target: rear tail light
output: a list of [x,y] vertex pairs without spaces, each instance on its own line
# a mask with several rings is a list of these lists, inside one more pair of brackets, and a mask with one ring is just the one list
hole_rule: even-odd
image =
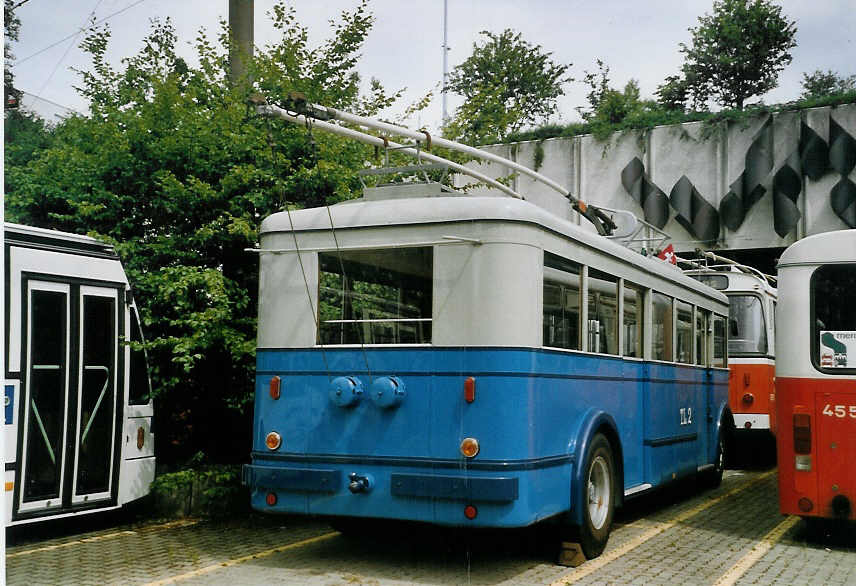
[[467,505],[464,510],[464,514],[467,519],[471,520],[475,519],[478,513],[477,508],[472,505]]
[[269,492],[266,496],[266,502],[269,506],[273,506],[277,504],[277,496],[274,492]]
[[809,499],[804,497],[799,499],[798,504],[800,511],[808,513],[813,509],[813,502]]
[[751,404],[754,402],[754,398],[753,394],[749,393],[745,393],[742,397],[742,400],[744,403]]
[[271,398],[275,400],[279,399],[281,395],[281,380],[279,376],[273,376],[270,381],[269,388],[269,393]]
[[806,455],[811,453],[811,419],[810,414],[798,413],[793,416],[794,453],[799,454]]
[[473,377],[469,377],[465,380],[464,389],[464,398],[467,403],[473,403],[475,399],[475,380]]

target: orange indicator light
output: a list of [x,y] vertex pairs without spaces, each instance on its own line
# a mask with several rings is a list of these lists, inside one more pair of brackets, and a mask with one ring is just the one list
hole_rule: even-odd
[[268,433],[265,440],[265,444],[269,450],[274,451],[278,449],[281,445],[282,441],[280,434],[274,431]]
[[468,458],[473,458],[478,454],[479,450],[479,445],[478,441],[474,438],[465,438],[460,445],[460,450],[461,454]]

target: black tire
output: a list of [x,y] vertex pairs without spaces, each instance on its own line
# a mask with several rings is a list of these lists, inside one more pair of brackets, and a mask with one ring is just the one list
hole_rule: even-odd
[[586,455],[583,481],[579,503],[582,508],[582,523],[579,529],[580,545],[587,559],[595,558],[603,552],[608,540],[615,509],[617,486],[612,447],[604,435],[599,433],[594,436]]
[[720,429],[715,458],[713,468],[703,471],[700,475],[700,480],[703,487],[711,489],[720,486],[725,468],[725,463],[728,452],[727,448],[728,442],[726,436],[729,433],[728,428],[723,425]]

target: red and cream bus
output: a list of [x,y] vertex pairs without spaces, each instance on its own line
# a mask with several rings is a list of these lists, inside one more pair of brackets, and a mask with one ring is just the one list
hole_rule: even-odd
[[[709,253],[702,253],[705,259],[715,262],[702,268],[685,271],[689,276],[723,292],[729,298],[728,343],[729,387],[729,405],[734,418],[735,432],[775,432],[775,332],[774,315],[777,299],[777,291],[773,284],[775,279],[752,268]],[[694,260],[693,266],[699,266]]]
[[856,230],[842,230],[808,237],[790,246],[779,260],[777,323],[779,331],[776,370],[778,432],[777,441],[780,509],[784,514],[853,520],[856,497],[856,466],[852,463],[856,455]]

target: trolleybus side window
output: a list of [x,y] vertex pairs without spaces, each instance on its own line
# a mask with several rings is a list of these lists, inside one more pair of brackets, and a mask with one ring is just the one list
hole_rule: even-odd
[[760,298],[754,295],[729,295],[730,308],[729,313],[729,328],[728,351],[729,355],[766,354],[768,346],[763,306]]
[[672,298],[657,292],[652,292],[652,359],[656,360],[669,361],[673,361],[672,341],[673,321]]
[[708,364],[708,343],[709,339],[708,335],[708,331],[710,319],[710,312],[697,307],[695,315],[696,315],[695,337],[696,341],[696,358],[695,363],[698,365],[704,365]]
[[617,300],[618,279],[606,273],[590,268],[588,272],[587,289],[587,297],[588,301],[587,310],[589,346],[588,351],[607,354],[618,354],[618,323]]
[[677,324],[676,335],[677,336],[676,345],[677,352],[676,361],[682,363],[689,364],[693,363],[692,356],[693,330],[692,311],[692,306],[686,302],[676,301]]
[[623,310],[623,355],[628,357],[643,358],[643,333],[644,289],[637,285],[625,281],[623,295],[624,299]]
[[726,340],[727,340],[724,315],[713,314],[713,355],[711,365],[715,367],[727,367],[726,356]]
[[[141,348],[135,348],[133,344],[130,349],[129,376],[129,404],[135,405],[148,403],[151,397],[151,390],[150,381],[148,375],[145,350]],[[132,306],[130,310],[131,317],[130,332],[130,342],[138,344],[144,341],[142,335],[136,308]]]
[[817,368],[832,369],[837,373],[843,370],[851,372],[856,369],[856,304],[851,302],[856,288],[856,264],[845,264],[841,265],[824,265],[817,269],[811,277],[810,292],[813,326],[812,345],[812,361]]
[[433,270],[433,251],[431,247],[349,251],[319,253],[319,339],[322,344],[392,344],[431,343],[431,329]]
[[580,350],[580,299],[581,269],[580,265],[545,252],[545,261],[543,299],[543,346]]

